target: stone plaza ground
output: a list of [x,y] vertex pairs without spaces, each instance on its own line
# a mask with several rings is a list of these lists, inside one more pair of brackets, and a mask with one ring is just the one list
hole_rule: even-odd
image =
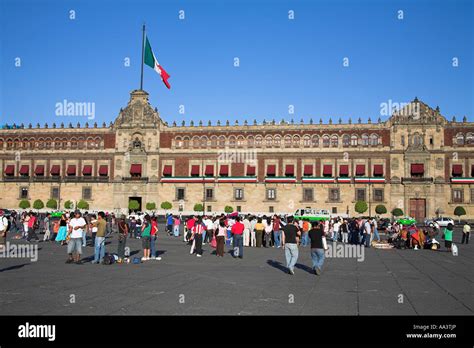
[[[459,248],[459,256],[454,256],[446,251],[414,250],[388,250],[366,249],[364,262],[358,262],[356,258],[328,258],[325,263],[322,276],[312,274],[309,248],[301,248],[295,276],[286,274],[284,251],[274,248],[245,248],[243,260],[235,259],[228,253],[222,259],[210,254],[213,250],[209,245],[205,245],[202,259],[189,254],[189,248],[182,240],[160,233],[156,247],[163,260],[134,264],[95,265],[88,262],[82,265],[66,264],[66,248],[51,242],[39,243],[39,255],[37,263],[24,259],[0,258],[0,308],[3,315],[171,315],[440,315],[472,315],[474,310],[474,261],[473,244],[460,245],[461,232],[456,229],[455,240]],[[133,239],[127,241],[133,256],[142,256],[140,240]],[[117,252],[117,239],[115,235],[107,239],[107,252]],[[88,260],[93,256],[93,247],[86,247],[83,257]],[[10,240],[14,244],[20,241]]]

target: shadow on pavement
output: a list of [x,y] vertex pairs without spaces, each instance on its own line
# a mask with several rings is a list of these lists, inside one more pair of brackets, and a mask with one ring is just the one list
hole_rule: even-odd
[[0,268],[0,272],[8,271],[10,270],[14,270],[22,268],[26,265],[29,265],[29,263],[23,263],[25,264],[16,265],[8,267],[1,269]]
[[267,264],[268,264],[273,267],[278,269],[285,273],[288,273],[288,269],[280,262],[272,260],[267,260]]

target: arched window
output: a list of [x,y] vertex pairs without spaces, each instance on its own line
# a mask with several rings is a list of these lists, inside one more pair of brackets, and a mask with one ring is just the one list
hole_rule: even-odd
[[238,136],[237,139],[237,147],[241,148],[245,146],[245,140],[243,136]]
[[279,148],[281,147],[281,136],[279,135],[275,135],[274,140],[273,138],[274,147]]
[[248,136],[247,139],[247,144],[249,145],[246,145],[250,148],[253,148],[255,145],[255,141],[253,136]]
[[189,137],[184,137],[183,140],[183,148],[188,149],[190,145],[190,141]]
[[370,137],[370,145],[373,146],[377,146],[379,143],[379,138],[377,134],[372,134]]
[[256,136],[255,139],[255,145],[257,148],[261,148],[262,146],[262,137],[260,136]]
[[208,140],[206,136],[202,136],[200,139],[200,147],[202,148],[206,148],[207,146],[207,140]]
[[464,137],[463,133],[458,133],[456,136],[456,144],[459,145],[464,145]]
[[224,136],[220,136],[219,138],[218,145],[221,148],[225,148],[226,144],[226,138]]
[[7,149],[12,149],[13,147],[13,140],[11,139],[7,139]]
[[330,145],[330,139],[329,135],[323,135],[322,140],[323,138],[323,147],[329,147]]
[[231,148],[235,148],[236,144],[236,140],[235,136],[230,136],[229,139],[229,147]]
[[369,144],[369,136],[367,134],[363,134],[362,137],[362,145],[364,146],[368,146]]
[[292,139],[290,135],[286,135],[284,138],[284,146],[287,148],[291,147],[292,143]]
[[192,147],[195,148],[199,148],[199,146],[200,142],[198,137],[196,135],[194,138],[193,136],[192,143]]
[[342,143],[344,147],[346,147],[350,146],[350,136],[348,134],[344,134],[342,139]]
[[312,147],[319,147],[319,136],[315,135],[313,135],[312,138],[311,143],[312,141]]
[[358,144],[358,136],[356,135],[352,135],[351,138],[351,146],[357,146]]
[[413,139],[413,144],[414,146],[418,146],[422,145],[422,137],[418,134],[414,134]]
[[213,135],[212,137],[211,135],[211,148],[216,148],[218,143],[218,139],[217,136]]
[[298,135],[294,135],[293,138],[293,147],[295,148],[299,148],[300,146],[300,136]]
[[176,137],[175,140],[175,147],[178,148],[182,148],[183,146],[183,141],[181,137]]
[[303,138],[303,146],[306,147],[311,147],[311,139],[309,135],[305,135]]
[[332,135],[331,138],[331,147],[338,147],[339,143],[339,137],[336,135]]
[[267,148],[272,147],[273,143],[273,138],[269,135],[267,135],[265,139],[265,145]]

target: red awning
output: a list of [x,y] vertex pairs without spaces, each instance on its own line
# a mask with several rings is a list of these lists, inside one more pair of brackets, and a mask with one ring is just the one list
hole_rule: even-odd
[[461,164],[453,164],[452,169],[452,175],[461,176],[462,176],[463,172],[463,169]]
[[67,169],[67,175],[70,176],[75,176],[76,174],[76,166],[74,165],[69,165]]
[[198,165],[192,165],[191,168],[191,176],[199,176],[200,172],[200,166]]
[[140,164],[131,164],[130,170],[130,174],[133,175],[141,175],[142,171],[142,165]]
[[365,165],[356,165],[356,176],[364,176],[365,174]]
[[35,175],[39,175],[40,176],[44,175],[44,165],[37,165],[35,169]]
[[383,176],[383,165],[376,164],[375,166],[374,164],[373,171],[373,176]]
[[268,165],[267,168],[267,176],[276,175],[276,165]]
[[304,170],[303,175],[306,176],[312,176],[313,174],[313,165],[304,165]]
[[411,164],[411,174],[423,174],[424,172],[424,164]]
[[255,176],[256,170],[255,166],[251,166],[249,164],[247,167],[247,176]]
[[82,174],[87,176],[92,175],[92,165],[84,165],[83,169]]
[[20,175],[29,175],[29,165],[22,165],[20,168],[20,172],[19,170]]
[[14,175],[15,167],[14,165],[7,165],[4,172],[6,174],[4,175],[8,175],[10,176]]
[[332,176],[332,165],[324,165],[323,168],[323,175],[326,176]]
[[214,174],[214,166],[212,165],[206,165],[205,170],[205,175],[208,176],[213,176]]
[[101,165],[99,168],[99,175],[102,176],[108,176],[108,166],[106,165]]
[[340,165],[339,170],[339,176],[348,176],[349,174],[349,165]]
[[222,176],[228,176],[229,174],[229,166],[227,165],[221,165],[220,168],[219,175]]
[[286,165],[285,170],[285,175],[288,176],[294,176],[294,165]]
[[163,176],[172,176],[172,165],[164,165],[163,170]]
[[50,170],[50,174],[54,176],[56,176],[60,175],[60,165],[52,165]]

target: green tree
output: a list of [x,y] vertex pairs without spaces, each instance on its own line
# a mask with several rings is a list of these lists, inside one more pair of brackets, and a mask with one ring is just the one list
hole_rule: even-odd
[[146,205],[146,209],[149,210],[155,210],[156,208],[156,203],[154,202],[148,202]]
[[387,210],[385,206],[383,205],[377,205],[375,209],[375,212],[380,215],[382,214],[386,214],[387,212]]
[[86,201],[81,199],[77,204],[77,208],[79,209],[83,209],[84,210],[89,209],[89,203]]
[[39,210],[44,208],[44,204],[42,200],[38,199],[33,202],[33,207],[34,209]]
[[73,202],[69,200],[67,200],[66,202],[65,200],[64,207],[66,209],[73,209]]
[[460,217],[464,215],[466,215],[466,211],[464,207],[460,206],[457,206],[454,210],[454,215],[458,216],[458,222],[460,222]]
[[25,209],[30,208],[30,202],[26,199],[24,199],[19,202],[19,206],[21,209]]
[[136,200],[130,200],[128,206],[129,210],[133,211],[137,211],[140,207],[140,205],[138,201]]
[[161,203],[161,209],[166,210],[170,210],[172,208],[172,204],[169,202],[167,201],[165,201]]
[[224,208],[225,213],[232,213],[234,210],[232,206],[225,206],[225,210]]
[[391,213],[392,213],[392,215],[396,217],[403,216],[403,214],[404,214],[402,209],[398,208],[394,208]]
[[202,212],[204,209],[203,205],[200,203],[198,203],[194,205],[194,211],[198,212]]
[[46,207],[50,209],[57,209],[58,206],[58,202],[54,199],[49,199],[46,204]]
[[355,205],[355,211],[360,214],[361,214],[367,211],[368,210],[368,206],[366,202],[364,201],[357,201]]

